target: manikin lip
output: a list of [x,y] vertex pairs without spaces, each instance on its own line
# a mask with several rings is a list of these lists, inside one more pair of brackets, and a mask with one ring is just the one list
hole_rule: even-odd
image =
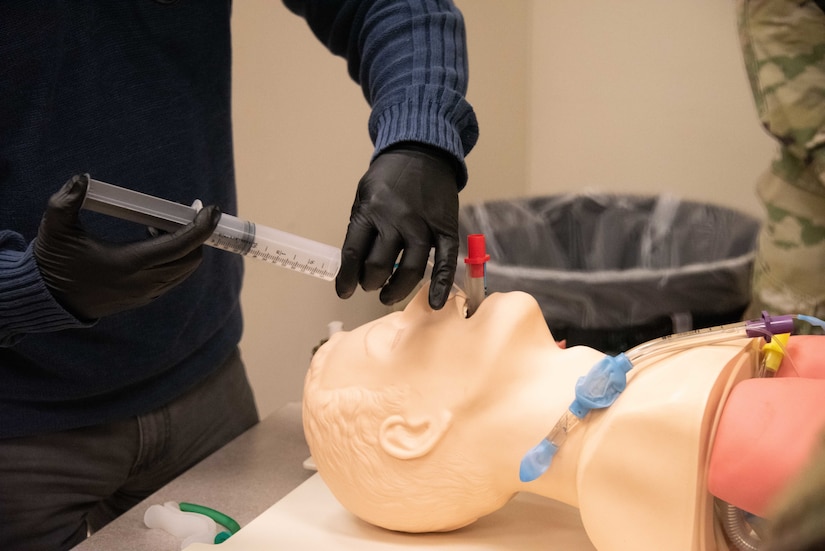
[[[452,295],[451,296],[447,303],[448,305],[450,301],[454,301],[456,310],[460,313],[461,317],[465,319],[469,319],[468,314],[468,299],[466,295],[463,290],[461,292],[457,292]],[[476,307],[476,313],[483,303],[483,302]]]
[[467,297],[462,294],[455,294],[456,307],[461,314],[463,318],[468,319],[468,312]]

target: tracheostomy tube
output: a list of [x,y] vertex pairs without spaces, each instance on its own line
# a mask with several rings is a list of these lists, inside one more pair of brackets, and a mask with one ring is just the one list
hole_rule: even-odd
[[[341,252],[338,248],[252,222],[224,213],[211,237],[204,243],[213,247],[272,263],[288,269],[330,281],[337,275],[341,262]],[[82,208],[171,232],[191,222],[197,213],[198,209],[89,178],[89,184]]]
[[559,448],[566,439],[568,432],[593,409],[602,409],[610,406],[625,388],[627,383],[626,375],[641,359],[649,359],[661,354],[675,352],[701,345],[720,343],[741,338],[763,338],[769,342],[775,336],[794,332],[794,320],[825,328],[825,322],[815,317],[803,315],[773,315],[763,312],[762,318],[684,332],[663,337],[641,344],[615,356],[605,356],[582,377],[576,383],[573,401],[546,436],[522,457],[519,476],[522,482],[531,482],[546,472]]

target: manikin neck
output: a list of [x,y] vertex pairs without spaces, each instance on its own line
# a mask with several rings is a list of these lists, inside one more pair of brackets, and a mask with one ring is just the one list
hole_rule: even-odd
[[[706,488],[707,460],[716,425],[728,394],[737,382],[752,376],[757,342],[742,339],[728,343],[696,347],[649,361],[643,359],[628,375],[628,385],[617,401],[606,409],[592,411],[571,431],[546,472],[532,483],[522,484],[519,489],[557,500],[578,508],[589,537],[596,548],[616,549],[612,542],[634,540],[634,549],[641,551],[675,548],[694,551],[713,548],[714,533],[712,499]],[[666,507],[657,499],[667,495]]]
[[[575,347],[565,350],[555,349],[545,354],[540,366],[534,369],[532,375],[535,380],[529,387],[535,391],[530,396],[535,411],[541,412],[537,417],[538,426],[534,429],[531,425],[530,429],[540,436],[521,452],[525,453],[544,438],[562,414],[566,411],[575,397],[575,385],[578,379],[583,376],[605,356],[602,352],[586,347]],[[578,508],[577,481],[577,472],[580,451],[586,437],[587,428],[593,417],[597,416],[599,412],[593,412],[582,420],[569,432],[565,441],[554,457],[547,471],[534,481],[526,483],[520,483],[516,491],[525,491],[553,499]],[[518,473],[520,458],[514,472]]]

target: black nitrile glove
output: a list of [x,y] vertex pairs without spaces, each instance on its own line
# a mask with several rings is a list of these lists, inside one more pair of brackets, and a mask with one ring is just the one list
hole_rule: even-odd
[[[435,247],[434,267],[429,292],[429,304],[434,310],[443,307],[449,295],[455,275],[458,250],[458,194],[456,162],[452,156],[434,147],[415,143],[403,143],[377,156],[359,182],[342,251],[342,264],[336,280],[336,290],[339,297],[349,298],[359,283],[366,292],[381,288],[379,299],[388,306],[407,297],[424,275],[431,247]],[[393,271],[396,260],[403,249],[399,267]]]
[[100,241],[87,234],[77,217],[88,187],[88,175],[73,176],[50,200],[35,241],[34,254],[43,279],[57,301],[72,314],[81,319],[94,319],[147,304],[184,280],[199,266],[202,256],[201,244],[213,233],[221,214],[217,207],[206,207],[199,212],[193,222],[172,233],[129,244],[113,244]]

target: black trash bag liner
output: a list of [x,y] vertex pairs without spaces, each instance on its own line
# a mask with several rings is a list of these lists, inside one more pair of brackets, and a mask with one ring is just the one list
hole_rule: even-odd
[[[566,339],[568,345],[584,344],[614,355],[640,343],[675,332],[739,321],[750,300],[751,277],[759,220],[736,210],[708,204],[681,200],[670,195],[644,196],[601,194],[572,194],[487,202],[462,207],[459,216],[461,240],[465,247],[467,234],[484,233],[491,260],[487,264],[487,293],[519,290],[534,295],[556,340]],[[462,249],[458,264],[466,254]]]

